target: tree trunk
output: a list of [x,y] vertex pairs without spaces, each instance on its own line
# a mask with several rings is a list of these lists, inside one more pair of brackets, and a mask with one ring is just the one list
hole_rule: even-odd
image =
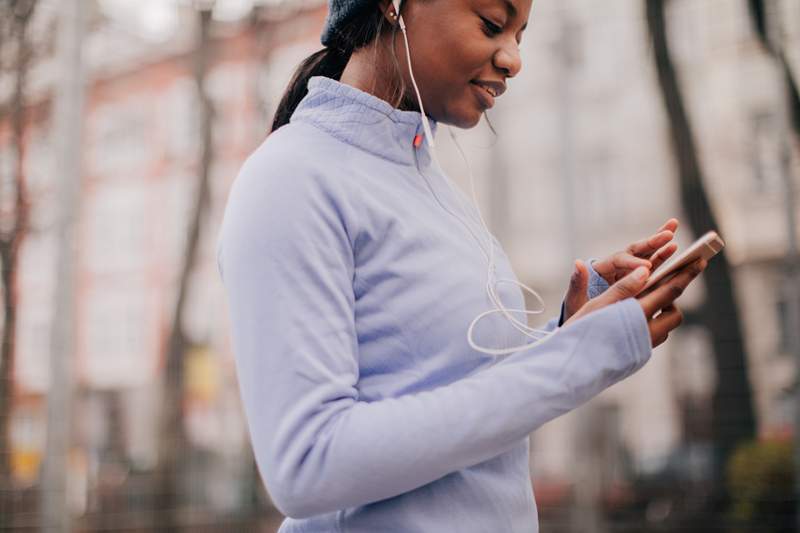
[[[780,2],[770,2],[770,10],[763,0],[747,0],[754,30],[764,50],[780,68],[784,83],[785,105],[775,105],[779,116],[777,134],[781,141],[781,166],[783,178],[788,247],[784,261],[784,269],[781,290],[786,302],[785,319],[788,326],[787,330],[788,352],[795,358],[796,368],[800,368],[800,254],[798,250],[795,182],[791,167],[792,138],[794,142],[794,151],[800,155],[800,97],[797,86],[784,52],[782,21],[776,10],[780,8]],[[794,425],[793,429],[794,441],[794,505],[796,530],[800,531],[800,437],[800,393],[796,376],[794,390]]]
[[165,370],[163,376],[162,410],[160,424],[159,458],[156,473],[156,483],[159,499],[156,516],[163,516],[165,523],[155,525],[165,531],[179,531],[180,481],[182,458],[186,456],[188,444],[183,422],[184,370],[185,352],[189,344],[183,330],[184,307],[189,293],[190,274],[194,269],[201,232],[202,218],[209,201],[209,174],[213,155],[212,136],[213,108],[205,89],[205,80],[208,67],[210,51],[209,30],[211,22],[211,8],[198,10],[199,27],[198,38],[194,58],[195,80],[201,103],[202,151],[194,207],[192,212],[179,280],[178,294],[168,340]]
[[12,483],[10,425],[13,404],[16,333],[17,299],[16,269],[18,260],[18,252],[28,226],[28,200],[24,172],[26,116],[25,103],[26,80],[31,57],[31,47],[28,37],[28,27],[36,5],[36,0],[16,0],[3,6],[0,12],[8,21],[10,37],[16,41],[16,55],[13,67],[14,85],[10,114],[13,148],[15,159],[13,180],[14,208],[9,217],[0,221],[0,257],[2,272],[0,276],[2,282],[4,319],[0,357],[0,529],[7,525],[13,513],[7,508],[12,496]]
[[[713,355],[717,376],[717,386],[712,399],[712,436],[715,454],[713,474],[714,488],[721,504],[727,500],[724,479],[724,469],[733,450],[741,443],[754,437],[756,428],[745,352],[739,315],[734,296],[734,289],[730,266],[724,251],[711,260],[704,274],[707,298],[702,310],[702,321],[709,329],[712,337]],[[673,156],[679,171],[681,198],[692,230],[697,236],[718,227],[705,192],[702,173],[692,130],[668,47],[664,0],[645,0],[647,22],[653,46],[655,63],[662,97],[668,116]]]
[[797,84],[792,74],[790,66],[783,51],[782,42],[770,42],[768,14],[764,0],[747,0],[752,24],[761,44],[766,52],[779,64],[784,78],[787,102],[787,106],[790,111],[790,121],[795,137],[796,146],[800,146],[800,95]]

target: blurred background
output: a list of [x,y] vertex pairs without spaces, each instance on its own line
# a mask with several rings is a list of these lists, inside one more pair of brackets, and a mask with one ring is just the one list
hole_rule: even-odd
[[[215,262],[215,245],[228,190],[246,156],[265,139],[274,110],[298,62],[316,50],[327,6],[323,0],[0,0],[0,237],[2,345],[0,351],[0,529],[11,531],[275,531],[280,521],[257,472],[239,399],[224,293]],[[531,473],[544,532],[797,531],[800,453],[791,436],[800,419],[797,379],[800,359],[800,271],[796,189],[800,178],[800,3],[796,0],[535,0],[522,48],[523,70],[488,115],[496,136],[484,121],[471,130],[452,130],[470,158],[484,215],[511,258],[519,279],[542,294],[548,309],[537,325],[558,313],[574,258],[601,258],[651,233],[673,215],[682,222],[676,238],[682,248],[708,229],[718,229],[728,246],[682,298],[685,321],[639,373],[532,434]],[[467,187],[467,170],[444,129],[436,137],[444,167],[458,185]]]

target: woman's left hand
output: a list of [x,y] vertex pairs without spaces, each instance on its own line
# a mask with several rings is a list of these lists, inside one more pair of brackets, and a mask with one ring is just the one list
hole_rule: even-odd
[[[592,263],[593,269],[611,286],[639,266],[646,266],[651,273],[656,269],[677,250],[677,243],[671,242],[678,227],[678,220],[672,217],[654,234],[644,239],[632,243],[623,251],[616,252],[603,259]],[[587,267],[581,260],[576,260],[575,269],[571,277],[567,294],[565,299],[564,322],[568,319],[589,300],[587,292],[590,274]]]

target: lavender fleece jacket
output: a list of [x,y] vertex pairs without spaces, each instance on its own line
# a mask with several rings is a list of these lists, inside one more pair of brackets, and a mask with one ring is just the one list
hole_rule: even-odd
[[[623,300],[560,328],[558,315],[546,324],[547,339],[499,359],[469,347],[465,331],[475,315],[492,308],[485,292],[486,260],[462,223],[481,236],[477,214],[461,194],[446,187],[445,177],[432,162],[427,142],[415,148],[411,140],[423,131],[420,113],[396,110],[383,100],[330,78],[312,77],[308,92],[287,125],[270,135],[245,162],[231,190],[218,243],[218,264],[226,289],[240,391],[257,464],[273,502],[287,517],[279,532],[538,532],[536,506],[529,473],[529,434],[548,421],[575,408],[643,366],[652,353],[646,317],[635,299]],[[476,328],[475,341],[495,349],[526,342],[499,314],[489,316]],[[508,283],[497,286],[507,308],[525,307],[520,288]],[[496,239],[497,276],[516,279]],[[593,271],[589,296],[600,294],[608,285]],[[448,209],[457,214],[463,223],[437,204],[432,189]]]

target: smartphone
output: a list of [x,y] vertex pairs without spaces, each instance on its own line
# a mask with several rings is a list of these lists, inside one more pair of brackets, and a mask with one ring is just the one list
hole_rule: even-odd
[[715,231],[709,231],[697,240],[684,251],[664,264],[651,275],[641,292],[644,292],[666,278],[674,274],[686,265],[690,264],[701,257],[708,260],[720,252],[725,245],[724,242]]

